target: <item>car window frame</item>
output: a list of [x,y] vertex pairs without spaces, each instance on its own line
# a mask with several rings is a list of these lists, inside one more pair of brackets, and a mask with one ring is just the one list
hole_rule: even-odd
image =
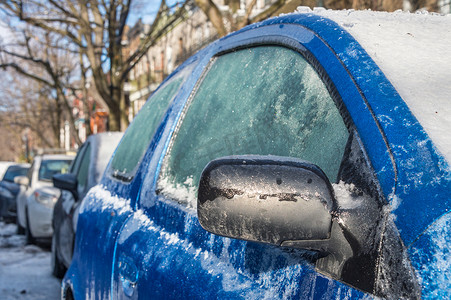
[[33,183],[34,183],[34,179],[35,169],[39,167],[36,166],[40,165],[40,156],[36,156],[33,160],[33,161],[28,171],[26,176],[28,179],[28,187],[32,187]]
[[148,154],[148,150],[154,142],[165,118],[167,118],[168,114],[171,110],[185,84],[188,79],[191,72],[197,65],[196,60],[193,61],[189,59],[162,82],[154,92],[147,98],[146,103],[152,98],[154,94],[162,90],[179,77],[181,81],[176,91],[168,103],[167,107],[165,108],[161,117],[158,121],[154,131],[151,136],[141,156],[133,170],[125,174],[117,174],[112,165],[112,162],[116,154],[117,150],[124,141],[124,137],[127,132],[126,130],[108,163],[105,173],[108,178],[120,183],[128,185],[132,183],[139,173],[145,159]]
[[[285,48],[295,52],[302,56],[305,61],[310,65],[324,84],[340,115],[348,131],[348,139],[347,144],[351,138],[351,133],[355,131],[355,126],[351,117],[335,85],[329,77],[323,66],[319,62],[312,53],[311,53],[304,47],[292,41],[284,40],[279,42],[256,41],[250,42],[219,51],[210,58],[207,65],[196,83],[183,107],[180,118],[177,120],[175,128],[168,142],[168,146],[162,154],[160,159],[161,163],[158,172],[155,176],[154,184],[156,194],[160,195],[161,191],[158,184],[163,172],[167,157],[171,154],[173,144],[177,138],[178,132],[184,121],[184,118],[191,105],[194,98],[208,73],[218,57],[240,50],[264,46],[277,46]],[[185,202],[181,202],[166,196],[161,197],[183,206],[187,206]],[[346,156],[347,147],[345,147],[344,153],[342,153],[339,170],[341,166]],[[338,180],[340,172],[336,175]]]
[[[137,207],[153,206],[155,202],[154,197],[158,198],[159,192],[157,184],[165,157],[174,138],[180,123],[180,119],[206,73],[208,72],[212,59],[224,53],[254,46],[273,45],[289,48],[300,53],[314,68],[328,89],[332,86],[331,96],[334,100],[340,98],[337,106],[350,132],[354,129],[359,132],[359,128],[354,122],[351,111],[347,108],[349,104],[352,109],[355,101],[361,107],[365,107],[364,120],[371,120],[371,128],[365,131],[366,136],[381,142],[381,149],[377,150],[378,156],[385,166],[383,177],[385,184],[384,195],[387,188],[392,189],[396,183],[396,176],[388,175],[396,173],[389,145],[377,119],[368,103],[364,94],[341,59],[328,45],[323,39],[301,24],[273,24],[263,27],[252,28],[245,32],[233,34],[211,45],[190,59],[201,59],[198,64],[198,69],[196,77],[190,80],[192,86],[183,99],[178,99],[180,108],[171,130],[166,137],[165,145],[159,152],[154,154],[152,159],[156,160],[153,164],[155,169],[146,176],[148,186],[140,191],[142,200],[149,196],[149,192],[153,195],[150,204],[137,203]],[[368,163],[373,167],[372,159],[375,155],[367,152]],[[334,82],[341,82],[345,81],[342,88],[338,89]],[[327,68],[322,65],[328,58],[331,62]],[[272,28],[270,32],[260,33],[268,29],[268,27]],[[378,182],[380,174],[376,172]],[[287,32],[284,27],[291,27]],[[327,72],[336,72],[331,75]]]
[[69,172],[73,174],[79,173],[78,172],[78,170],[80,166],[82,160],[86,151],[86,144],[90,142],[86,141],[87,142],[83,143],[78,151],[76,156],[73,161]]

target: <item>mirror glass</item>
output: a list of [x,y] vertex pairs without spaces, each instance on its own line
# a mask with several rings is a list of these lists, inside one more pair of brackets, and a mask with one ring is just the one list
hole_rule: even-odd
[[198,197],[198,214],[201,225],[208,231],[223,236],[278,245],[285,241],[296,240],[320,240],[329,239],[332,219],[330,212],[333,208],[334,202],[330,184],[320,168],[308,162],[287,158],[281,158],[270,156],[237,156],[218,159],[209,163],[203,173],[200,181]]

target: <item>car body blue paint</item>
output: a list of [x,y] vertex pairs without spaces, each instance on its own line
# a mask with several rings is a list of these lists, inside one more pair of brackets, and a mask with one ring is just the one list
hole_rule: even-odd
[[435,221],[420,237],[409,249],[410,257],[415,268],[423,280],[423,294],[429,299],[445,299],[449,298],[450,280],[448,271],[451,269],[451,263],[449,259],[450,254],[451,236],[449,229],[451,226],[451,213],[447,213]]
[[[71,280],[67,283],[62,282],[64,289],[67,284],[79,283],[74,290],[77,295],[89,295],[96,298],[107,298],[110,291],[110,282],[113,269],[111,259],[114,255],[115,241],[120,230],[128,216],[132,213],[132,203],[130,196],[136,195],[138,189],[135,185],[139,181],[128,184],[124,184],[114,180],[105,180],[105,177],[101,182],[101,186],[110,191],[115,191],[115,193],[101,196],[91,191],[84,200],[81,206],[77,228],[81,232],[76,234],[75,247],[73,261],[67,273],[70,274],[82,274],[84,280],[80,280],[77,276],[70,276]],[[109,202],[104,201],[105,198],[113,200]]]
[[[136,290],[129,295],[133,298],[153,295],[168,298],[188,297],[193,298],[324,298],[362,298],[365,294],[344,284],[316,273],[309,260],[309,254],[301,251],[286,251],[280,248],[224,238],[208,233],[199,226],[195,213],[182,205],[166,199],[156,193],[156,182],[172,136],[193,89],[213,56],[220,52],[253,43],[277,43],[299,49],[306,49],[314,56],[336,88],[342,99],[359,133],[386,198],[394,207],[395,221],[404,243],[408,245],[412,263],[425,281],[433,274],[431,262],[436,250],[431,238],[438,229],[431,224],[449,222],[450,180],[449,165],[436,150],[425,132],[382,72],[365,51],[345,30],[329,20],[308,14],[296,14],[273,19],[248,27],[219,40],[188,60],[178,71],[192,65],[191,76],[185,81],[158,128],[131,183],[120,182],[109,175],[102,180],[103,189],[129,201],[125,212],[119,212],[117,207],[107,205],[93,193],[80,215],[73,263],[66,276],[62,286],[71,286],[77,299],[88,297],[99,298],[123,297],[122,283],[117,265],[122,258],[133,252],[132,258],[140,272]],[[434,298],[437,287],[432,283],[423,288],[423,296]],[[102,244],[103,253],[98,253],[98,242]],[[200,289],[199,282],[206,287]]]
[[[124,228],[124,233],[118,242],[118,252],[133,253],[135,262],[139,264],[137,269],[153,271],[141,273],[140,283],[133,297],[152,297],[158,299],[194,298],[199,299],[292,299],[323,296],[342,298],[347,295],[356,298],[362,297],[363,293],[316,273],[311,265],[307,262],[305,253],[301,251],[289,251],[263,245],[228,239],[211,234],[202,229],[192,211],[185,211],[177,205],[160,198],[155,200],[155,205],[139,212],[135,218],[130,218]],[[115,274],[113,294],[121,297],[121,283],[119,274]],[[297,288],[303,285],[303,289]]]

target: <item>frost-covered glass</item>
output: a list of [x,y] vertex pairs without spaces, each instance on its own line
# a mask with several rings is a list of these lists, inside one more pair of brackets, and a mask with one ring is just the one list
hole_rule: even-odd
[[312,162],[320,166],[332,181],[336,178],[349,134],[341,116],[325,85],[310,64],[297,52],[278,46],[263,46],[233,52],[219,57],[215,60],[192,100],[167,157],[159,183],[159,188],[171,197],[189,202],[194,201],[201,172],[208,162],[221,156],[246,154],[263,155],[273,155],[295,157]]
[[127,177],[131,177],[151,140],[158,125],[161,120],[163,115],[167,109],[169,103],[173,98],[178,90],[183,80],[180,76],[168,80],[167,84],[151,96],[130,125],[117,149],[111,164],[114,173]]

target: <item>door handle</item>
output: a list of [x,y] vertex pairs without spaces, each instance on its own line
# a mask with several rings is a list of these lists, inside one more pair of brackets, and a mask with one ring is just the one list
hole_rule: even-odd
[[121,282],[124,293],[126,296],[131,297],[133,294],[138,281],[139,272],[137,268],[132,259],[126,256],[121,255],[119,259],[118,267],[119,273],[119,278]]

